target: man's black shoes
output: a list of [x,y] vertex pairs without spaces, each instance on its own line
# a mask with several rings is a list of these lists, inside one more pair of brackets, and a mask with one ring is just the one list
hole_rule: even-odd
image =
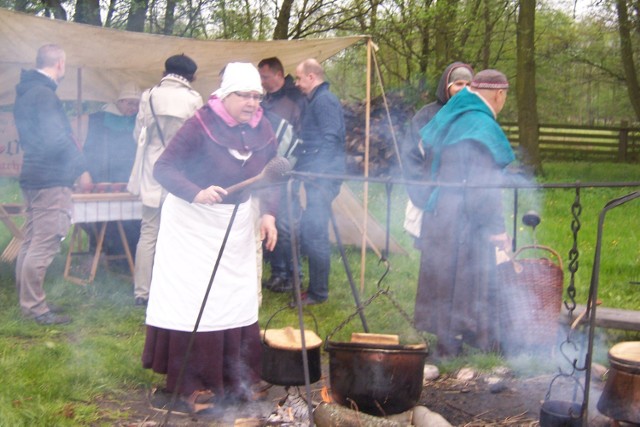
[[273,276],[266,282],[265,286],[269,291],[280,293],[291,292],[293,289],[293,285],[292,281],[288,278],[277,276]]
[[142,297],[136,297],[134,303],[135,306],[138,307],[146,307],[148,302],[148,300]]
[[50,311],[45,313],[34,318],[35,321],[40,325],[59,325],[71,323],[72,319],[68,316],[62,315],[57,315]]

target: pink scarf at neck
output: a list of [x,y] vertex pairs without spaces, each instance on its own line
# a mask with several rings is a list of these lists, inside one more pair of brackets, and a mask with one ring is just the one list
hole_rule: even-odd
[[[230,115],[224,106],[221,99],[216,96],[211,96],[208,101],[209,106],[229,127],[233,127],[242,124]],[[263,115],[263,111],[262,107],[258,107],[250,120],[247,124],[252,128],[255,128],[259,123]]]

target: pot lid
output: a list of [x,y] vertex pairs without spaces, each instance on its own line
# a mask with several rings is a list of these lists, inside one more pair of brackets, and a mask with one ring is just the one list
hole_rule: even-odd
[[626,342],[622,342],[615,345],[611,348],[609,352],[609,356],[610,360],[623,362],[630,363],[636,365],[640,364],[640,341],[630,341]]
[[[302,350],[301,335],[300,330],[288,326],[282,329],[269,329],[263,332],[264,342],[271,347],[279,349],[290,350]],[[311,349],[319,347],[322,343],[322,339],[313,331],[309,330],[305,330],[305,342],[307,349]]]

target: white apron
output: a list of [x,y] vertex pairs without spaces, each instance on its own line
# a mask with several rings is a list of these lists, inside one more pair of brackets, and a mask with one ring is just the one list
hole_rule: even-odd
[[[157,243],[146,321],[147,325],[178,331],[192,331],[200,309],[234,206],[225,204],[207,205],[191,203],[169,194],[162,208],[161,223]],[[198,328],[199,332],[217,331],[251,325],[258,320],[258,311],[256,247],[250,200],[240,205],[209,294],[204,312]]]

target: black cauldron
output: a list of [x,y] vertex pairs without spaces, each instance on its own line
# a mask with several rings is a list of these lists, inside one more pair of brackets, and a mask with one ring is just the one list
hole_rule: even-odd
[[327,341],[324,349],[330,353],[330,381],[332,398],[339,404],[349,407],[354,403],[360,411],[373,415],[381,416],[400,413],[412,408],[418,402],[423,386],[424,363],[428,353],[426,344],[408,345],[390,345],[359,343],[333,342]]

